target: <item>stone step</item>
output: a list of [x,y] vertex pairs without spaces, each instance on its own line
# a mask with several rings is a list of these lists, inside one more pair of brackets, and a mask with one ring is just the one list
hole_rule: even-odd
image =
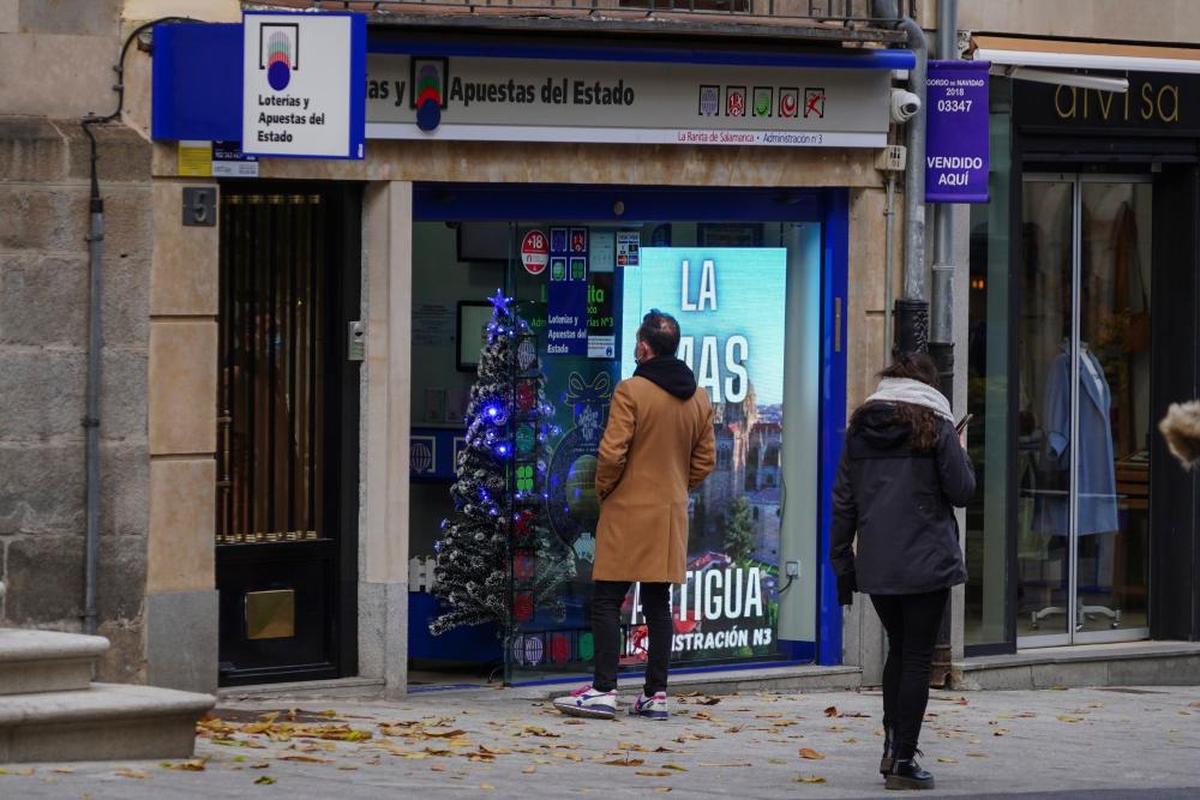
[[25,694],[86,689],[91,681],[94,661],[108,649],[109,641],[102,637],[47,631],[0,628],[0,695]]
[[195,722],[215,705],[213,696],[145,686],[94,683],[86,690],[13,695],[0,700],[0,763],[190,758],[194,754]]

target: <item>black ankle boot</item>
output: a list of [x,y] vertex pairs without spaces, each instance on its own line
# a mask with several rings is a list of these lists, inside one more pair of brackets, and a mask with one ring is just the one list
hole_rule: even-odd
[[920,790],[933,789],[935,785],[933,775],[919,766],[914,758],[902,759],[896,757],[892,769],[886,777],[885,788],[900,790]]
[[884,732],[883,755],[882,755],[879,768],[880,774],[886,777],[892,770],[895,759],[895,740],[893,732],[891,728],[885,727]]

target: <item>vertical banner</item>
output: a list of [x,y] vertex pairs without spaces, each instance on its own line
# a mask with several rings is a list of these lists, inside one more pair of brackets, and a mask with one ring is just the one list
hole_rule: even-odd
[[[685,662],[768,657],[776,653],[780,535],[785,306],[787,291],[787,249],[779,248],[713,247],[642,247],[638,265],[624,268],[623,327],[632,332],[647,309],[656,308],[676,316],[682,332],[678,356],[694,370],[699,387],[708,393],[715,409],[717,462],[715,471],[692,493],[689,506],[689,550],[685,583],[673,591],[674,657]],[[636,594],[628,609],[631,630],[625,656],[635,661],[644,655],[644,626]],[[622,336],[622,377],[629,377],[634,370],[634,336]]]
[[585,227],[555,227],[550,229],[550,271],[547,295],[547,354],[553,356],[586,356],[588,352],[588,270],[589,230]]
[[947,60],[928,62],[926,174],[926,202],[963,203],[988,203],[989,141],[989,62]]

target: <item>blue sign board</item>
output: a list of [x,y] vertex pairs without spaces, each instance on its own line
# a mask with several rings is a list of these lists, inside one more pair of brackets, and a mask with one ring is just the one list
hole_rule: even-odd
[[[269,79],[272,66],[276,71],[276,84],[256,94],[282,104],[304,86],[298,76],[314,74],[328,78],[328,70],[319,70],[321,53],[319,39],[314,51],[305,45],[298,33],[281,32],[286,41],[275,46],[290,60],[288,80],[284,83],[279,76],[281,53],[271,50],[273,39],[268,35],[249,52],[244,47],[245,25],[178,22],[157,24],[154,28],[154,57],[152,63],[151,137],[155,140],[200,140],[238,142],[244,152],[261,155],[330,157],[330,147],[305,150],[306,144],[292,129],[283,132],[293,137],[295,147],[279,145],[276,152],[266,152],[259,142],[247,147],[243,140],[243,106],[245,65],[251,62],[256,73],[260,61],[264,62],[263,74]],[[292,15],[310,24],[335,17],[349,20],[349,76],[341,91],[346,112],[324,113],[311,105],[315,101],[307,95],[296,99],[302,104],[308,98],[304,128],[332,129],[335,123],[345,126],[344,148],[339,141],[337,157],[362,158],[365,133],[366,19],[362,14],[303,14]],[[277,119],[285,113],[295,119],[299,113],[284,105],[270,111],[268,122],[283,129],[288,124]],[[249,14],[246,19],[255,20],[264,15]]]
[[547,305],[547,355],[584,356],[588,354],[587,337],[588,315],[589,229],[585,227],[556,227],[550,229]]
[[947,60],[929,62],[927,91],[926,202],[963,203],[988,203],[989,141],[989,62]]

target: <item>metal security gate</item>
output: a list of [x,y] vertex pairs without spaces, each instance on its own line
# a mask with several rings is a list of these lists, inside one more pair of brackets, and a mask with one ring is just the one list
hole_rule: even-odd
[[220,595],[220,680],[223,685],[336,677],[353,671],[354,631],[355,520],[357,515],[357,363],[347,360],[346,322],[357,316],[359,247],[357,194],[350,189],[303,191],[291,186],[266,187],[241,184],[223,187],[221,206],[216,524],[217,582]]

